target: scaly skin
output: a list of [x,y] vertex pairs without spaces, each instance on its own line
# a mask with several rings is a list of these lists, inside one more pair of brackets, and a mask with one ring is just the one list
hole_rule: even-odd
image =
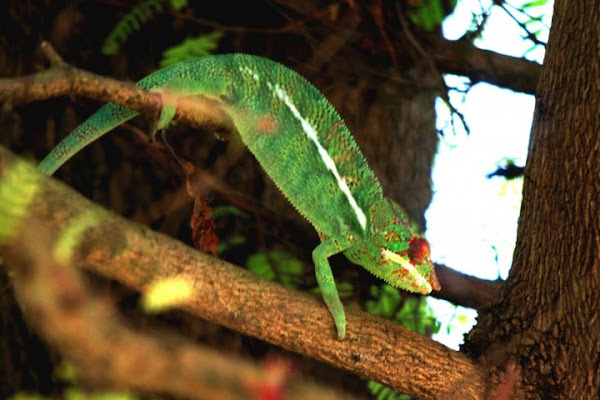
[[[166,102],[158,122],[158,128],[164,128],[173,117],[178,97],[201,95],[218,101],[231,118],[244,142],[279,188],[300,213],[317,229],[322,241],[312,252],[317,280],[325,302],[333,316],[339,339],[344,338],[346,328],[345,313],[338,295],[328,258],[339,252],[395,287],[424,294],[440,289],[429,255],[429,247],[426,241],[415,233],[404,210],[394,202],[384,198],[380,184],[340,116],[324,96],[300,75],[280,64],[260,57],[241,54],[231,54],[205,57],[179,63],[158,71],[139,81],[137,85],[147,90],[161,92]],[[57,145],[38,167],[43,172],[50,175],[80,149],[139,113],[109,102]]]

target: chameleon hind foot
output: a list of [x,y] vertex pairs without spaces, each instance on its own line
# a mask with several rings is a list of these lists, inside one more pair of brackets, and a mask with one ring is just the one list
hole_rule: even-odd
[[158,93],[161,97],[162,103],[162,107],[160,113],[158,117],[154,122],[150,132],[150,141],[154,142],[156,138],[156,133],[161,130],[164,130],[173,119],[175,115],[177,108],[177,97],[171,91],[163,89],[156,89],[151,92]]

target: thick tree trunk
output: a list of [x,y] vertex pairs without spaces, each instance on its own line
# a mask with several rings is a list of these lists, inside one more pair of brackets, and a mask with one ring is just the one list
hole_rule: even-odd
[[537,101],[528,162],[525,174],[524,196],[513,268],[498,302],[481,314],[476,328],[470,335],[464,349],[484,362],[496,366],[502,371],[510,361],[521,368],[520,387],[516,398],[539,399],[600,399],[600,321],[598,314],[600,307],[600,206],[600,70],[599,66],[600,10],[596,0],[576,1],[557,0],[551,34],[537,92]]

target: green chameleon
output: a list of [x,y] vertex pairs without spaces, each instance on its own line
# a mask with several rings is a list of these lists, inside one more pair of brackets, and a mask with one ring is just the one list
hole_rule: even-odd
[[[384,197],[380,184],[340,116],[324,96],[299,74],[276,62],[256,56],[241,54],[229,54],[204,57],[178,63],[153,73],[137,83],[139,87],[162,94],[164,105],[157,124],[158,129],[164,128],[175,115],[177,98],[200,95],[216,101],[230,117],[244,142],[281,191],[318,232],[321,242],[312,252],[318,285],[335,322],[338,338],[344,339],[347,320],[337,290],[328,258],[339,253],[394,286],[424,295],[440,288],[429,254],[428,242],[415,233],[405,212],[398,204]],[[39,165],[38,169],[49,176],[80,149],[122,123],[135,117],[139,113],[110,102],[94,114],[59,143]]]

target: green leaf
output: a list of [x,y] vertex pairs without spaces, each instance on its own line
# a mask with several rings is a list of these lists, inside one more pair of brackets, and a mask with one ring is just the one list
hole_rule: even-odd
[[170,5],[174,10],[179,11],[188,5],[188,1],[186,0],[171,0],[169,1]]
[[216,220],[228,215],[234,216],[246,219],[249,217],[248,213],[241,210],[234,206],[227,205],[225,206],[218,206],[214,207],[211,213],[211,217]]
[[287,252],[278,250],[274,250],[266,252],[259,252],[249,256],[246,262],[246,268],[257,275],[269,280],[277,281],[287,287],[296,287],[302,283],[302,276],[304,273],[304,264]]
[[[143,25],[154,18],[158,14],[164,12],[163,3],[167,0],[146,0],[131,8],[129,12],[118,21],[105,40],[101,48],[101,52],[105,55],[116,55],[121,48],[121,44],[127,40],[132,33],[141,29]],[[180,1],[170,0],[171,7],[176,10],[179,10],[187,4],[187,1],[178,0]]]
[[64,360],[56,367],[54,372],[57,377],[67,382],[73,383],[77,381],[81,376],[76,367],[71,363]]
[[349,282],[343,281],[336,284],[336,285],[338,292],[340,298],[345,298],[349,297],[353,295],[355,291],[355,290],[354,286]]
[[234,234],[232,235],[221,239],[217,245],[217,254],[222,254],[227,251],[234,247],[242,245],[246,243],[247,239],[244,235],[238,234]]
[[79,388],[75,387],[70,387],[65,390],[63,396],[64,400],[136,400],[140,397],[132,393],[124,391],[99,391],[90,393]]
[[410,396],[401,393],[394,390],[389,387],[374,381],[368,381],[367,386],[370,392],[374,395],[377,400],[411,400]]
[[9,399],[14,400],[48,400],[49,398],[42,395],[41,394],[24,392],[19,392],[15,394]]
[[95,212],[87,211],[74,217],[68,221],[68,224],[59,237],[53,251],[53,255],[56,260],[61,263],[66,263],[70,260],[72,253],[82,240],[82,236],[84,232],[101,222],[101,215]]
[[16,160],[4,173],[0,182],[0,244],[7,243],[14,239],[18,233],[20,225],[24,222],[29,212],[29,207],[38,195],[40,184],[40,176],[33,167],[26,162],[21,160]]
[[536,0],[529,2],[522,5],[521,8],[524,9],[533,7],[542,6],[546,4],[547,2],[547,0]]
[[250,255],[246,261],[246,268],[250,271],[257,275],[262,277],[268,280],[275,280],[275,273],[267,257],[266,253],[261,252]]
[[181,276],[172,276],[174,277],[163,278],[151,283],[141,299],[141,303],[142,307],[145,311],[150,313],[161,312],[188,302],[192,298],[193,292],[193,286],[192,282],[189,278]]
[[184,40],[182,43],[167,49],[163,52],[163,56],[160,62],[160,67],[165,67],[185,60],[208,55],[212,53],[217,47],[219,41],[223,34],[221,31],[214,31],[213,32],[193,38]]
[[[423,0],[412,6],[408,14],[409,18],[411,22],[425,31],[430,32],[434,30],[439,26],[440,26],[446,16],[446,13],[441,0]],[[453,10],[455,4],[451,4]]]

